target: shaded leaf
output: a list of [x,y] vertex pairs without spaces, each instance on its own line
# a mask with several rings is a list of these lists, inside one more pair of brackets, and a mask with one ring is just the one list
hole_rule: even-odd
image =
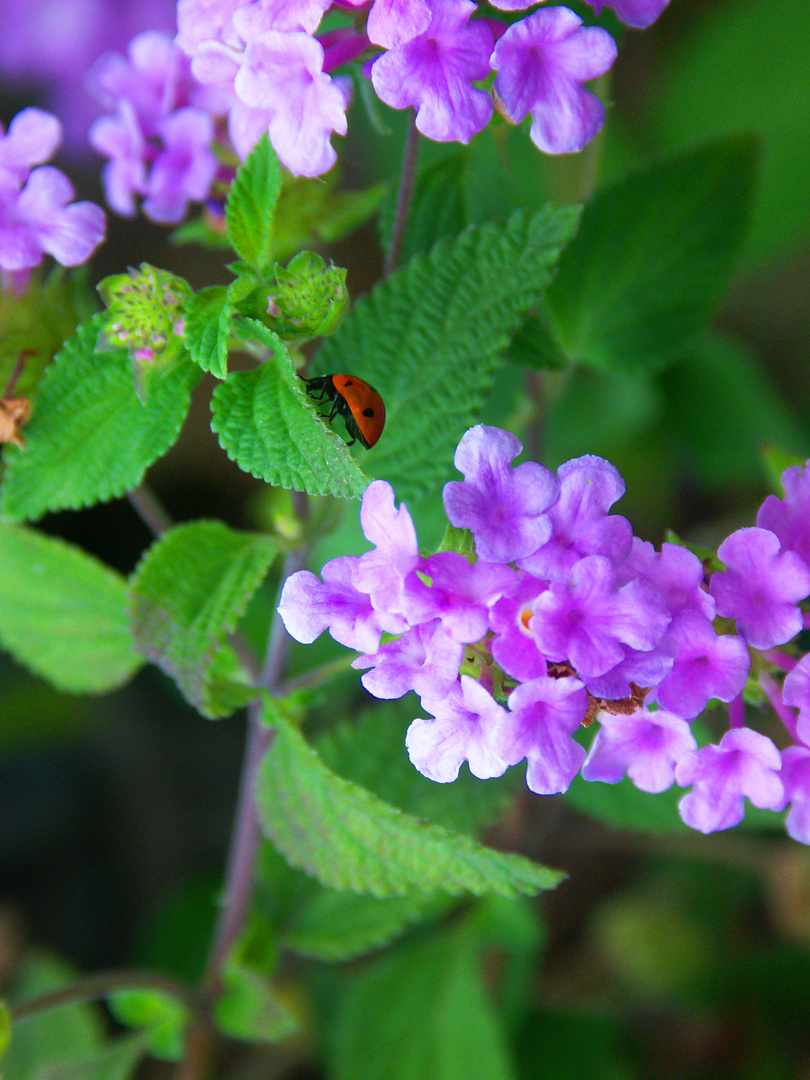
[[376,896],[393,896],[415,891],[482,894],[495,891],[504,895],[531,894],[556,886],[564,876],[521,857],[484,848],[466,835],[456,834],[404,814],[366,790],[328,771],[316,752],[286,720],[278,704],[267,698],[264,704],[264,718],[274,726],[274,739],[262,762],[257,781],[257,804],[264,833],[290,862],[330,887],[370,893]]
[[137,647],[176,681],[184,696],[207,717],[221,716],[230,711],[227,694],[223,703],[214,678],[216,658],[274,559],[277,549],[273,539],[260,534],[236,532],[218,521],[199,521],[175,527],[162,535],[147,552],[131,579],[131,620]]
[[21,663],[59,689],[77,693],[102,693],[124,684],[143,663],[135,649],[128,622],[126,582],[120,575],[77,547],[27,528],[0,523],[0,643]]
[[558,273],[544,300],[559,342],[571,361],[609,368],[637,369],[658,366],[681,355],[693,337],[714,312],[724,292],[742,245],[753,196],[759,143],[751,136],[731,137],[656,163],[597,193],[583,213],[580,230],[561,258]]

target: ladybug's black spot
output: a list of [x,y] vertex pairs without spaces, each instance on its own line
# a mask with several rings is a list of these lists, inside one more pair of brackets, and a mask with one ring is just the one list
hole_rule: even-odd
[[344,385],[347,387],[354,385],[354,381],[350,379],[346,379]]
[[362,415],[366,417],[374,417],[374,409],[368,407],[363,410]]

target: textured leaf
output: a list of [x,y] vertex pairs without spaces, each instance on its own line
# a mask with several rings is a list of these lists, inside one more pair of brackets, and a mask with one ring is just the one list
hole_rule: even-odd
[[32,418],[25,430],[26,449],[6,448],[7,469],[3,489],[3,511],[11,521],[35,520],[48,511],[66,508],[76,509],[120,496],[140,482],[147,468],[173,444],[186,416],[192,386],[200,371],[186,359],[151,387],[148,405],[142,405],[134,390],[132,365],[126,351],[95,351],[99,323],[97,318],[81,325],[76,336],[67,342],[47,370],[41,383]]
[[207,717],[226,715],[233,707],[221,701],[214,678],[215,660],[276,555],[276,544],[270,537],[253,533],[239,533],[216,521],[199,521],[171,529],[151,546],[131,578],[131,619],[137,647],[176,681],[184,696]]
[[291,923],[281,932],[280,941],[283,946],[310,958],[331,962],[356,958],[389,944],[414,924],[434,919],[444,914],[455,901],[446,895],[417,893],[382,898],[318,887],[308,902],[292,913]]
[[281,169],[276,155],[265,132],[240,167],[230,188],[226,205],[226,221],[229,238],[238,254],[249,263],[263,269],[271,260],[273,234],[272,230],[274,209],[281,187]]
[[359,497],[369,481],[341,437],[319,416],[313,402],[306,397],[301,380],[297,378],[287,349],[277,336],[254,320],[243,319],[236,322],[245,336],[252,325],[252,337],[268,344],[273,354],[254,370],[231,373],[212,395],[212,427],[228,455],[244,470],[272,485],[304,491],[318,495],[330,494],[343,498]]
[[562,256],[557,276],[545,299],[561,345],[571,360],[607,367],[635,368],[661,364],[683,354],[693,336],[713,313],[722,296],[742,245],[753,195],[758,144],[754,138],[740,136],[720,141],[653,165],[600,192],[584,210],[580,232]]
[[185,342],[191,356],[203,371],[210,371],[217,379],[224,379],[227,373],[228,345],[230,338],[230,327],[231,309],[229,291],[226,286],[212,286],[203,289],[193,295],[187,305],[186,316]]
[[120,575],[77,547],[24,527],[0,523],[0,644],[21,663],[62,690],[81,693],[105,692],[123,684],[143,664],[133,645],[128,623],[126,583]]
[[313,749],[283,717],[278,706],[268,699],[264,706],[266,720],[275,723],[275,737],[261,764],[257,784],[257,803],[263,831],[290,863],[331,887],[371,893],[376,896],[393,896],[415,891],[482,894],[494,891],[503,895],[531,894],[556,886],[564,876],[516,855],[497,852],[479,845],[468,836],[453,833],[404,814],[366,790],[330,772]]
[[255,1042],[277,1042],[295,1032],[300,1023],[282,1002],[265,977],[258,972],[239,964],[228,964],[223,973],[223,992],[214,1003],[213,1015],[218,1028],[225,1034],[233,1038]]
[[505,1036],[483,986],[476,942],[465,926],[459,931],[436,938],[407,951],[401,950],[385,957],[368,967],[341,997],[334,1038],[334,1057],[331,1074],[338,1080],[426,1080],[452,1080],[473,1075],[477,1080],[512,1080],[514,1075],[509,1061]]
[[317,744],[318,751],[327,766],[342,777],[372,791],[383,800],[406,812],[457,831],[474,833],[492,824],[504,815],[517,793],[525,787],[525,770],[518,768],[510,769],[501,777],[481,781],[463,767],[456,781],[450,784],[438,784],[426,778],[413,767],[405,750],[405,727],[419,713],[419,704],[414,702],[409,712],[407,703],[379,702],[362,712],[356,721],[345,721],[329,729]]
[[475,421],[504,350],[549,281],[562,248],[575,232],[579,212],[577,207],[547,207],[532,216],[518,210],[509,220],[466,229],[459,237],[439,241],[427,255],[419,255],[360,300],[334,337],[325,342],[317,361],[318,371],[356,373],[376,387],[386,401],[387,427],[380,441],[362,460],[367,471],[392,482],[400,498],[409,499],[430,489],[446,475],[458,437]]

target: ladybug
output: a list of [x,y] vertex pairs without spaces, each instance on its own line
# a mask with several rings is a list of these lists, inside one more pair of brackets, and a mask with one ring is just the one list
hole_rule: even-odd
[[381,436],[385,422],[385,406],[379,393],[365,380],[349,374],[333,374],[308,378],[298,375],[306,384],[306,392],[317,401],[327,400],[332,404],[327,418],[330,422],[339,413],[344,419],[347,432],[351,437],[348,446],[358,441],[367,449],[373,447]]

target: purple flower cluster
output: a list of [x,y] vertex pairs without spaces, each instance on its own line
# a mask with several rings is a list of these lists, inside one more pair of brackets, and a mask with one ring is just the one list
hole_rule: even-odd
[[27,108],[16,115],[5,133],[0,125],[0,267],[7,281],[18,290],[24,288],[31,270],[48,253],[64,266],[75,266],[87,260],[105,236],[105,216],[101,208],[90,202],[72,202],[75,192],[70,180],[57,168],[44,164],[58,149],[62,136],[62,126],[54,116],[35,108]]
[[[339,7],[353,10],[354,24],[317,33],[332,0],[178,0],[178,43],[192,60],[192,71],[199,81],[229,97],[229,136],[242,158],[266,130],[282,163],[297,175],[316,176],[328,170],[336,159],[331,135],[347,133],[348,78],[329,74],[348,60],[361,59],[379,98],[393,108],[415,107],[417,128],[430,139],[466,142],[487,124],[495,106],[513,124],[532,116],[531,137],[546,153],[578,152],[598,131],[604,119],[604,105],[582,84],[608,71],[617,53],[613,38],[600,27],[583,27],[581,19],[566,7],[544,7],[513,23],[491,17],[479,17],[477,4],[468,0],[340,0]],[[634,26],[646,26],[658,16],[668,0],[613,0],[618,16]],[[503,0],[495,6],[512,11],[532,6],[524,0]],[[491,90],[482,84],[495,71]]]
[[208,197],[219,166],[213,148],[216,130],[215,118],[225,116],[231,103],[228,97],[198,84],[191,73],[189,59],[168,34],[150,30],[135,37],[130,43],[127,58],[111,51],[100,57],[88,73],[86,81],[89,92],[113,114],[96,119],[87,135],[92,146],[109,160],[102,173],[107,200],[112,208],[121,215],[132,216],[137,212],[136,198],[141,196],[143,212],[154,221],[174,225],[186,216],[189,201],[203,201]]
[[[780,810],[791,804],[786,826],[793,837],[810,844],[810,655],[782,649],[810,621],[798,605],[810,595],[810,468],[794,467],[784,473],[785,499],[766,498],[755,527],[736,530],[718,549],[725,568],[710,572],[688,548],[665,542],[660,550],[634,536],[628,520],[609,511],[625,491],[622,477],[610,462],[590,454],[565,463],[555,475],[535,462],[511,465],[522,445],[507,431],[480,425],[464,434],[454,460],[464,479],[444,486],[444,505],[451,525],[471,531],[477,556],[473,562],[454,549],[421,555],[411,517],[385,481],[373,481],[364,493],[360,522],[373,550],[329,561],[319,578],[308,570],[293,574],[284,585],[278,611],[292,637],[309,644],[326,629],[338,642],[361,653],[352,666],[367,669],[361,680],[370,694],[395,699],[414,689],[429,716],[412,721],[406,739],[410,759],[423,774],[441,783],[456,779],[462,761],[480,778],[495,777],[525,758],[528,788],[543,795],[564,791],[578,772],[586,779],[617,783],[626,774],[639,789],[651,792],[692,785],[679,804],[684,822],[706,833],[735,825],[743,818],[745,796],[757,807]],[[742,691],[770,700],[786,731],[783,747],[745,725]],[[729,728],[717,742],[699,747],[690,724],[712,700],[728,703]],[[587,752],[573,734],[596,717],[600,724]]]

